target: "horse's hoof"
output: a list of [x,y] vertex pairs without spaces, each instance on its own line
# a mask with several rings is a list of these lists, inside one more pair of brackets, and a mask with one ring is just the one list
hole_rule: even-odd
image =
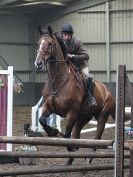
[[30,128],[27,132],[28,137],[43,137],[43,134],[40,132],[38,132],[32,131]]
[[51,132],[49,132],[48,136],[50,137],[57,136],[57,135],[59,132],[59,130],[54,128],[53,127]]
[[93,160],[93,158],[88,158],[90,159],[86,158],[85,159],[85,164],[91,164],[91,163]]
[[67,161],[64,165],[65,166],[70,166],[71,164],[70,165]]
[[60,132],[58,134],[59,137],[64,137],[64,133]]
[[67,166],[70,165],[68,166],[72,165],[74,158],[69,158],[67,162],[66,161],[65,166]]
[[93,159],[94,158],[90,158],[89,163],[90,165],[92,163]]
[[67,147],[67,150],[71,152],[74,152],[76,150],[72,147]]
[[71,146],[67,147],[67,150],[71,152],[74,152],[78,150],[78,148],[74,147],[69,147]]

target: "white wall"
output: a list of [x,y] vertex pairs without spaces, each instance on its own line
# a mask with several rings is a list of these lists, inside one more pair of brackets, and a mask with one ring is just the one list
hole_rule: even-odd
[[[110,75],[110,81],[115,83],[116,79],[116,72],[119,64],[126,64],[128,75],[131,81],[133,81],[133,59],[132,61],[133,55],[133,32],[132,34],[133,28],[133,0],[116,0],[109,2],[109,19],[107,22],[107,16],[106,12],[107,8],[106,3],[92,7],[86,8],[82,10],[73,12],[58,19],[51,22],[50,23],[54,30],[56,31],[60,30],[63,23],[71,23],[73,26],[75,31],[75,35],[81,39],[85,46],[90,56],[89,66],[91,71],[95,77],[103,82],[109,81],[107,75],[108,71]],[[109,42],[109,49],[109,53],[107,53],[107,42]],[[109,29],[109,34],[107,31],[107,24]],[[44,23],[44,27],[45,26],[49,25]],[[108,40],[109,37],[109,41]]]
[[33,37],[34,37],[33,32],[32,22],[31,18],[27,17],[28,16],[14,15],[10,15],[0,14],[0,55],[5,59],[8,64],[13,66],[15,71],[18,72],[18,76],[22,79],[22,81],[26,82],[32,81],[32,77],[30,77],[30,74],[29,69],[30,71],[32,67],[31,66],[33,62],[34,55],[33,46],[34,46]]

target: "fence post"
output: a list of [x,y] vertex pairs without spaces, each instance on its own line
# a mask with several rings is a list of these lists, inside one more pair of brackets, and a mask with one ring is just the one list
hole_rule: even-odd
[[124,126],[125,108],[125,67],[126,69],[125,65],[119,65],[117,73],[116,93],[116,121],[115,138],[115,175],[113,176],[118,177],[123,177],[124,175]]
[[[2,116],[1,114],[1,120],[2,120],[4,125],[1,132],[0,133],[3,135],[4,132],[4,135],[8,136],[12,136],[12,124],[13,108],[13,68],[14,67],[10,66],[9,65],[8,70],[0,70],[0,74],[2,78],[3,76],[4,85],[3,90],[0,94],[0,103],[1,101],[0,106],[1,104],[0,108],[2,108],[3,113],[4,115]],[[12,150],[12,146],[11,144],[7,144],[5,147],[5,145],[1,148],[8,151],[10,151]],[[3,105],[3,109],[1,106]],[[3,103],[2,102],[3,99]]]

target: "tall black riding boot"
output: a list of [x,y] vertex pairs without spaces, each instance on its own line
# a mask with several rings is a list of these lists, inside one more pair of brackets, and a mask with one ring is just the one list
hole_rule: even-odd
[[94,85],[92,81],[92,78],[88,77],[86,80],[87,88],[87,97],[90,105],[93,106],[97,106],[97,103],[94,97],[93,98],[94,90],[93,92],[94,88]]

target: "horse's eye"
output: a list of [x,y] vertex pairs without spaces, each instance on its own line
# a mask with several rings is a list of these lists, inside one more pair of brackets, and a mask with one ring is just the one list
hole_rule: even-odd
[[51,43],[47,44],[49,45],[49,47],[53,44]]

